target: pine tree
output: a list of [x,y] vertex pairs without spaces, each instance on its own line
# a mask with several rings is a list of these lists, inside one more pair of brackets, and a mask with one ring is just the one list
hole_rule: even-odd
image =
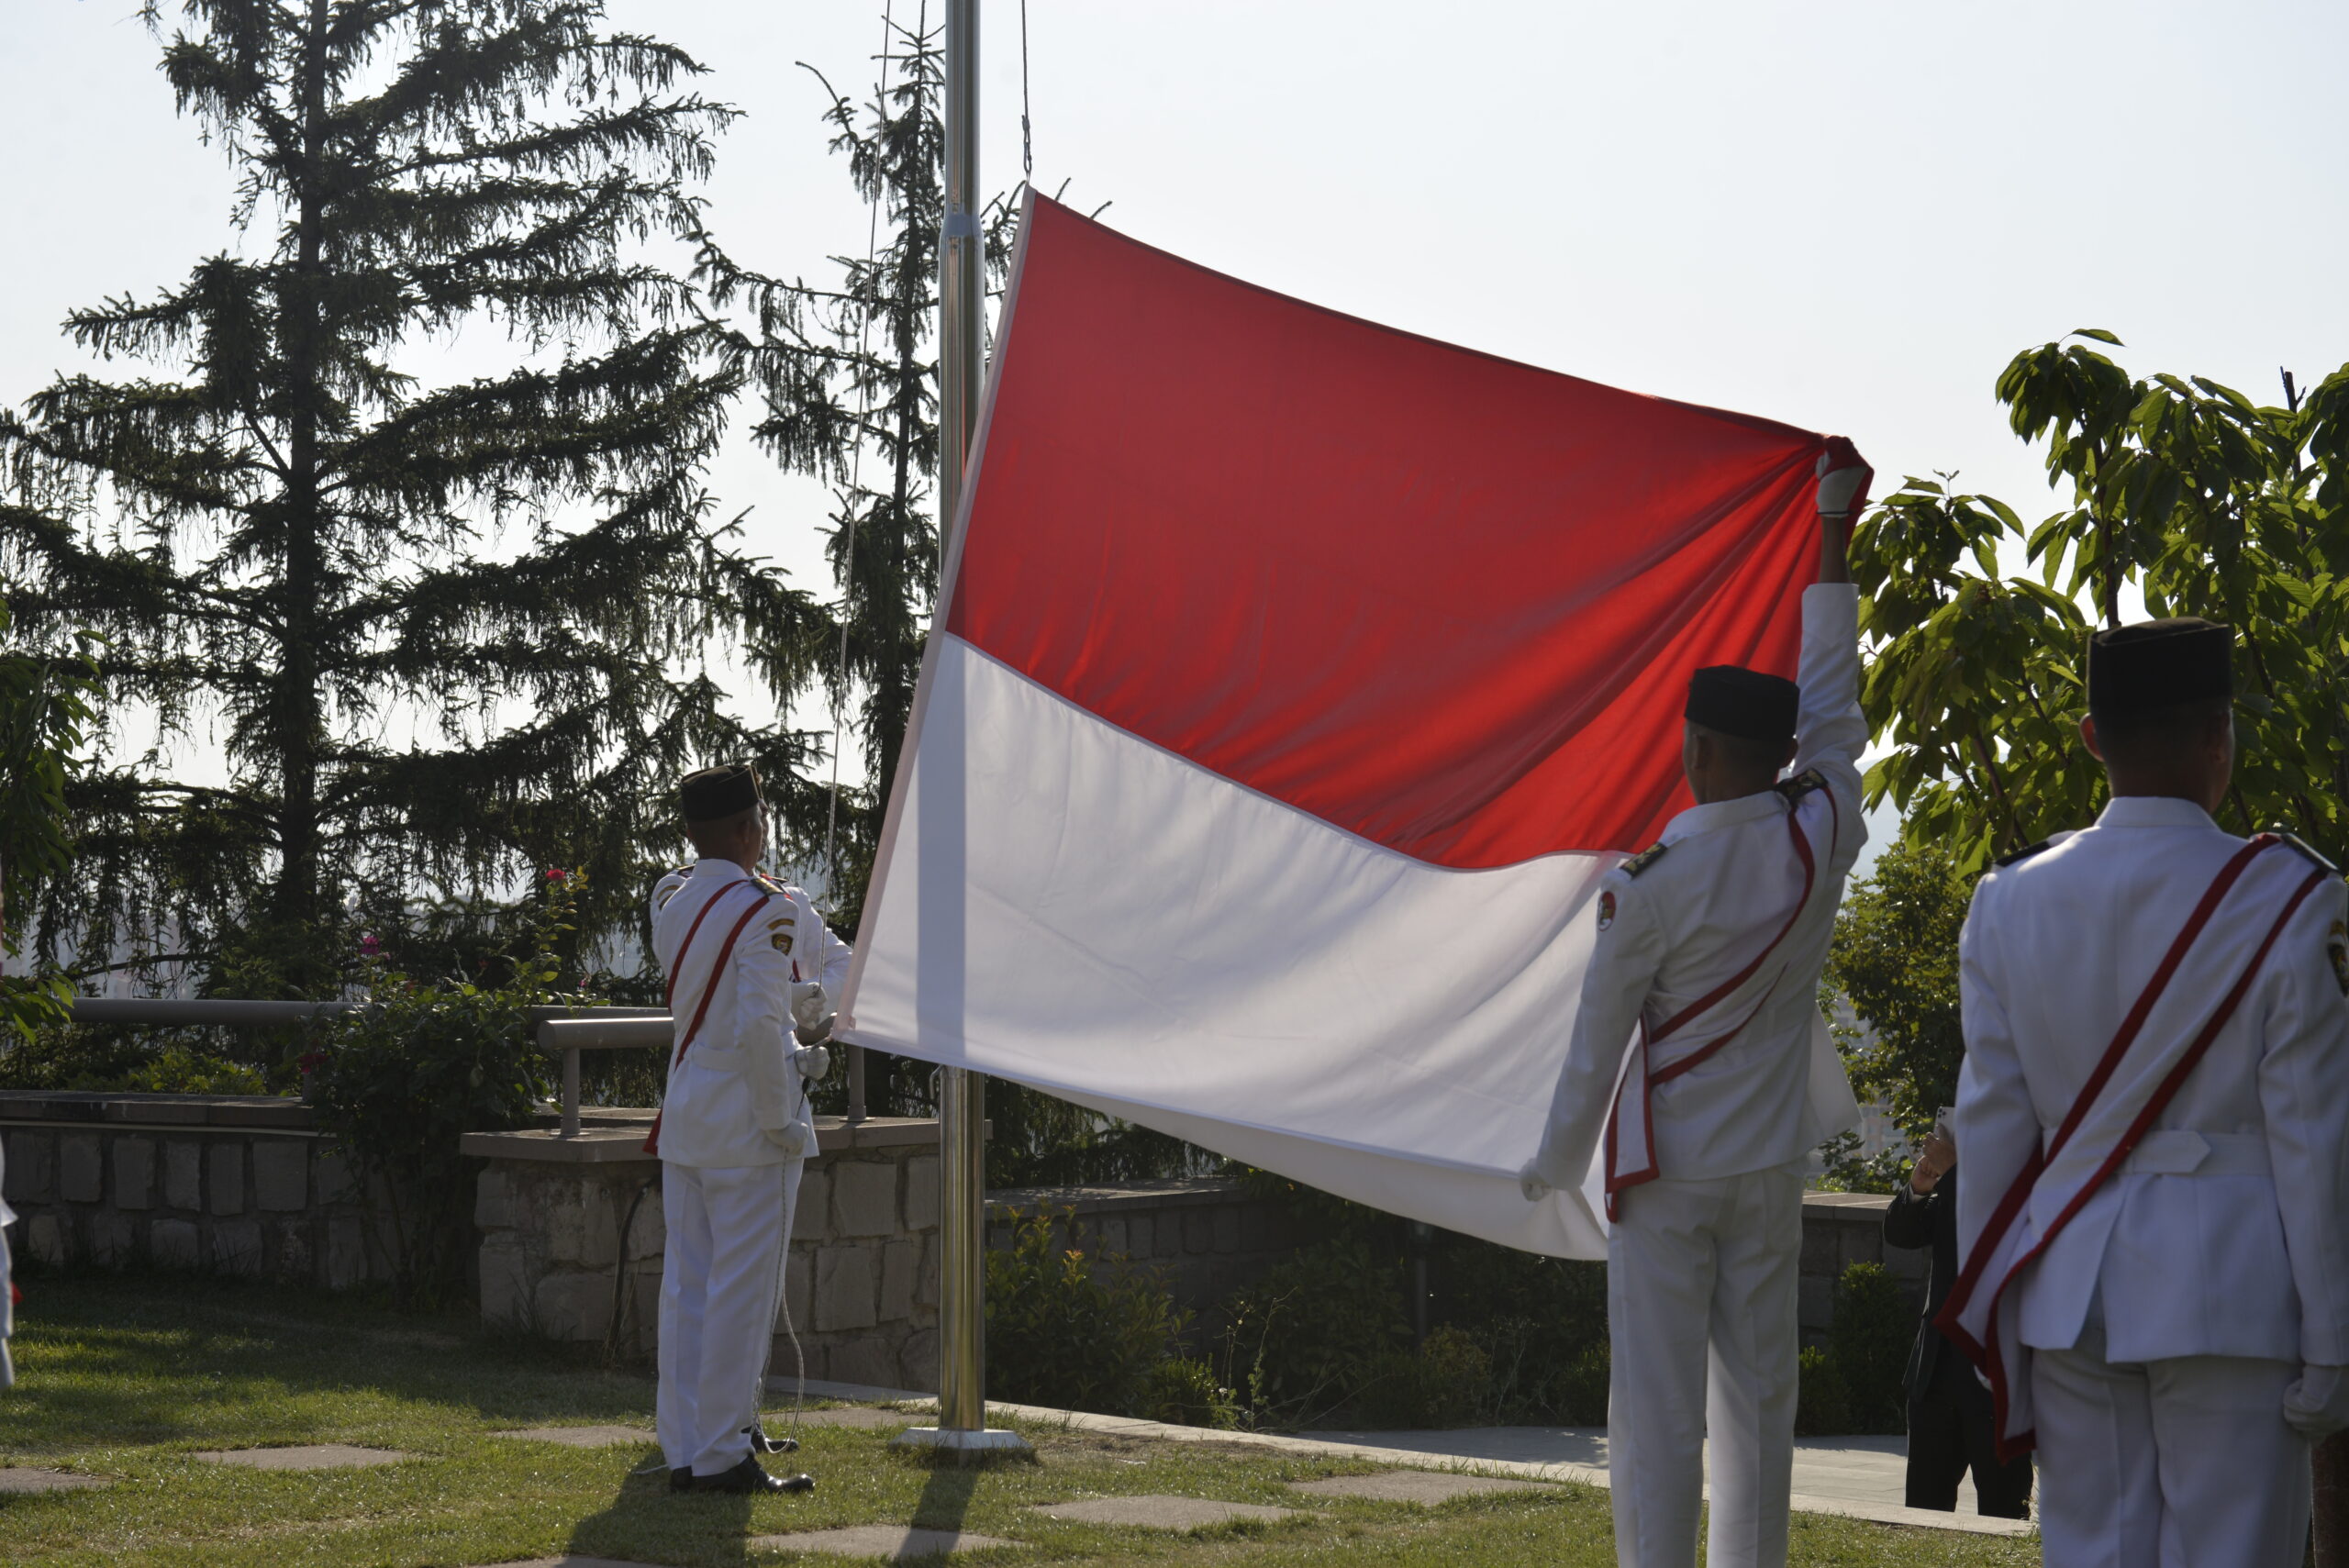
[[[945,207],[942,29],[931,27],[926,4],[909,26],[889,20],[875,91],[862,106],[821,76],[832,148],[874,215],[869,253],[832,258],[839,280],[829,286],[754,272],[706,236],[700,273],[717,306],[744,306],[751,321],[733,340],[736,361],[764,399],[753,434],[785,469],[830,482],[829,551],[837,598],[830,610],[846,635],[825,653],[823,673],[836,705],[854,700],[854,738],[867,761],[870,786],[841,791],[836,845],[827,870],[835,925],[856,930],[887,792],[904,744],[941,562],[935,485],[940,437],[936,350],[938,244]],[[1195,1168],[1199,1156],[1174,1139],[1112,1121],[1029,1086],[998,1079],[988,1085],[988,1181],[995,1185],[1175,1173]],[[928,1065],[872,1052],[867,1101],[876,1114],[914,1114],[930,1106]],[[1016,203],[998,196],[985,214],[991,286],[1000,288],[1010,261]],[[838,1082],[822,1093],[838,1106]]]
[[[11,923],[10,909],[23,909],[39,888],[70,864],[70,840],[65,829],[65,795],[94,716],[97,691],[86,634],[77,637],[71,655],[45,659],[14,651],[6,645],[13,620],[6,601],[0,598],[0,957],[17,957],[24,948],[21,922]],[[0,975],[0,1054],[31,1039],[38,1027],[62,1018],[68,989],[57,975],[37,966],[29,975]]]
[[[944,217],[941,31],[930,27],[925,5],[910,27],[890,21],[880,83],[863,109],[822,78],[833,152],[846,156],[852,183],[875,213],[875,237],[867,255],[833,257],[840,281],[829,287],[760,274],[739,264],[713,241],[705,247],[701,273],[718,307],[746,305],[755,325],[733,340],[737,362],[763,395],[764,411],[751,433],[785,471],[823,478],[832,486],[827,548],[838,597],[832,611],[844,634],[827,652],[822,668],[836,708],[854,702],[854,735],[867,762],[871,786],[842,791],[829,882],[838,924],[856,929],[885,796],[905,738],[941,562],[934,495],[939,439],[936,349],[938,235]],[[1008,251],[1000,223],[990,250],[998,265]]]
[[[732,111],[689,90],[700,64],[652,38],[603,31],[599,0],[187,0],[162,61],[179,103],[240,172],[236,248],[201,261],[179,287],[74,313],[67,330],[83,349],[158,367],[135,380],[62,375],[0,428],[11,502],[0,515],[0,555],[25,633],[53,646],[82,624],[104,632],[108,695],[160,722],[160,750],[89,779],[72,802],[81,829],[76,873],[46,897],[47,930],[95,953],[141,935],[206,964],[213,986],[255,995],[329,989],[356,924],[353,889],[383,889],[364,918],[378,930],[417,895],[492,894],[544,864],[587,868],[590,930],[630,918],[655,853],[674,853],[667,782],[712,758],[752,757],[779,783],[786,837],[820,829],[822,796],[802,781],[818,739],[729,716],[707,654],[735,647],[785,711],[827,641],[828,617],[717,519],[702,474],[740,382],[685,281],[658,258],[702,226],[693,191]],[[515,346],[502,374],[432,386],[411,369],[422,351],[486,328]],[[188,773],[207,738],[217,738],[225,783]]]

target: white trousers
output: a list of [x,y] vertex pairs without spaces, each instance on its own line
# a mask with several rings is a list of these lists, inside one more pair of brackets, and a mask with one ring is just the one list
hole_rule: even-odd
[[2107,1362],[2101,1315],[2092,1309],[2087,1328],[2074,1349],[2033,1351],[2031,1375],[2037,1432],[2043,1561],[2052,1568],[2294,1568],[2303,1561],[2310,1512],[2310,1448],[2282,1418],[2282,1397],[2301,1369],[2292,1363],[2237,1357],[2184,1357],[2133,1364]]
[[776,1164],[744,1167],[696,1167],[662,1163],[662,1201],[666,1231],[658,1332],[657,1435],[669,1464],[707,1477],[737,1466],[750,1451],[746,1429],[757,1418],[782,1291],[783,1270],[803,1162],[795,1160]]
[[1802,1183],[1798,1170],[1783,1168],[1730,1177],[1690,1181],[1657,1180],[1626,1191],[1609,1242],[1609,1304],[1611,1358],[1609,1451],[1617,1555],[1620,1568],[1695,1568],[1707,1435],[1710,1436],[1711,1503],[1707,1558],[1708,1568],[1781,1568],[1787,1560],[1793,1430],[1798,1385],[1798,1298]]

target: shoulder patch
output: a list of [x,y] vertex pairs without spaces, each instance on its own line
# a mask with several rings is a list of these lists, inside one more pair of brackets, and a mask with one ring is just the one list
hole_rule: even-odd
[[1660,841],[1623,862],[1618,869],[1630,877],[1635,878],[1652,866],[1666,853],[1668,847],[1666,843]]
[[1996,867],[2004,868],[2017,864],[2032,857],[2051,847],[2056,840],[2051,838],[2030,845],[2022,849],[1997,858],[1993,862]]
[[1799,800],[1804,795],[1827,787],[1827,780],[1815,767],[1776,784],[1774,788],[1790,801]]
[[2341,869],[2297,836],[2278,827],[2268,831],[2286,845],[2329,873],[2338,875]]

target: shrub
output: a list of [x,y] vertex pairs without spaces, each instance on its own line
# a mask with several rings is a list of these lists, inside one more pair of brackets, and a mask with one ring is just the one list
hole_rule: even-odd
[[[1571,1308],[1560,1313],[1567,1328],[1518,1315],[1490,1319],[1474,1330],[1490,1364],[1491,1405],[1497,1420],[1510,1424],[1604,1425],[1607,1419],[1611,1372],[1610,1344],[1607,1337],[1602,1287],[1599,1303],[1585,1311]],[[1598,1272],[1603,1265],[1569,1265]]]
[[1153,1373],[1187,1321],[1154,1274],[1142,1273],[1122,1254],[1089,1254],[1063,1242],[1060,1232],[1074,1211],[1063,1208],[1013,1212],[1010,1249],[989,1251],[985,1265],[985,1326],[989,1381],[1007,1399],[1065,1408],[1125,1415],[1143,1408],[1153,1388]]
[[1386,1357],[1408,1336],[1399,1265],[1376,1257],[1368,1244],[1358,1239],[1339,1239],[1309,1247],[1275,1266],[1235,1296],[1230,1305],[1231,1362],[1235,1383],[1244,1382],[1252,1415],[1261,1419],[1308,1423],[1352,1401],[1374,1382]]
[[199,1029],[163,1030],[128,1026],[83,1027],[66,1024],[43,1027],[29,1040],[12,1049],[0,1048],[0,1087],[21,1089],[193,1094],[264,1094],[270,1092],[261,1072],[214,1051],[221,1031]]
[[1878,1264],[1861,1262],[1849,1265],[1838,1282],[1828,1344],[1802,1351],[1797,1429],[1799,1436],[1898,1434],[1905,1429],[1906,1402],[1903,1383],[1907,1361],[1917,1326],[1914,1309],[1898,1284]]
[[373,973],[365,1002],[330,1023],[321,1050],[304,1060],[317,1125],[351,1161],[363,1184],[380,1181],[390,1206],[391,1235],[375,1238],[390,1261],[395,1300],[407,1309],[437,1308],[462,1288],[472,1244],[473,1162],[458,1151],[462,1133],[524,1126],[551,1089],[551,1061],[536,1045],[529,1014],[531,1006],[582,1004],[585,998],[556,995],[556,951],[584,877],[554,871],[550,874],[521,951],[503,984],[426,984],[396,973]]
[[1208,1362],[1186,1357],[1171,1357],[1159,1361],[1149,1374],[1141,1413],[1149,1418],[1178,1425],[1228,1429],[1238,1426],[1241,1414],[1233,1390],[1220,1385]]
[[1795,1428],[1798,1436],[1849,1436],[1852,1429],[1849,1395],[1842,1377],[1831,1353],[1821,1347],[1811,1347],[1801,1350],[1798,1363],[1798,1399]]
[[1900,1286],[1880,1265],[1859,1262],[1847,1267],[1838,1284],[1830,1343],[1831,1353],[1846,1390],[1852,1433],[1898,1434],[1905,1429],[1905,1396],[1903,1383],[1908,1357],[1917,1330],[1917,1311]]
[[1488,1409],[1493,1371],[1488,1354],[1474,1337],[1453,1326],[1432,1328],[1416,1352],[1390,1351],[1377,1362],[1373,1378],[1356,1403],[1361,1420],[1374,1428],[1447,1428],[1472,1424]]
[[206,1095],[261,1095],[267,1092],[263,1075],[254,1068],[181,1045],[169,1045],[128,1075],[124,1087],[132,1091]]
[[1436,1318],[1468,1330],[1486,1351],[1492,1369],[1492,1407],[1499,1421],[1593,1425],[1605,1422],[1609,1367],[1607,1314],[1607,1280],[1604,1263],[1545,1258],[1464,1237],[1447,1237],[1430,1270],[1437,1284]]

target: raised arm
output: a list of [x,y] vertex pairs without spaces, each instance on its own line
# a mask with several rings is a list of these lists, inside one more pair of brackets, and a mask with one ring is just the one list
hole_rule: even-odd
[[[1795,773],[1817,769],[1838,795],[1856,829],[1861,779],[1857,762],[1867,741],[1867,725],[1859,705],[1859,662],[1856,623],[1857,595],[1848,570],[1847,547],[1853,516],[1864,505],[1870,472],[1848,442],[1838,439],[1820,460],[1817,495],[1820,546],[1819,578],[1803,597],[1803,635],[1798,677],[1799,695]],[[1849,848],[1855,856],[1859,836],[1854,831]]]

